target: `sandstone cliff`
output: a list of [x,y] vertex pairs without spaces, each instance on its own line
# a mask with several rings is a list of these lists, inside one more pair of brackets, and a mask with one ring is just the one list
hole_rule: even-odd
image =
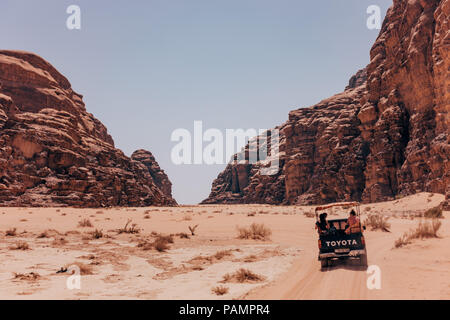
[[114,147],[114,142],[104,125],[91,114],[87,112],[81,96],[72,90],[69,81],[46,61],[31,53],[12,51],[0,51],[0,206],[77,206],[82,207],[172,205],[176,204],[167,190],[168,178],[161,190],[158,177],[154,178],[148,168],[159,167],[153,157],[142,164],[141,159],[132,160]]
[[274,176],[264,176],[259,173],[260,164],[229,164],[213,183],[211,194],[203,203],[251,203],[308,204],[350,200],[379,201],[391,199],[399,195],[405,195],[423,191],[443,193],[450,197],[450,134],[449,130],[450,90],[450,33],[449,28],[450,0],[395,0],[388,12],[379,35],[370,53],[371,60],[366,69],[358,72],[350,81],[345,91],[308,108],[303,108],[290,112],[288,121],[281,126],[280,155],[280,172]]

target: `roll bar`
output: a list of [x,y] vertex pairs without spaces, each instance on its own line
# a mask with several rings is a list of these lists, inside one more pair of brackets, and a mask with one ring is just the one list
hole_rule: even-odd
[[339,202],[341,203],[336,203],[320,206],[319,206],[315,208],[315,214],[317,222],[318,220],[318,211],[320,211],[328,209],[334,207],[343,207],[352,206],[356,207],[356,213],[359,218],[360,218],[360,203],[358,202]]

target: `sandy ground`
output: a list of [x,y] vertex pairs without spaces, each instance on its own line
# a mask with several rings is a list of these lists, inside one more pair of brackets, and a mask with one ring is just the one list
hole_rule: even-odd
[[[366,283],[370,273],[348,264],[338,263],[324,271],[320,271],[320,264],[317,260],[317,235],[314,229],[313,207],[253,205],[183,206],[175,208],[121,208],[99,209],[49,208],[0,208],[0,299],[450,299],[450,232],[449,213],[445,212],[438,238],[418,240],[402,248],[394,248],[394,241],[422,220],[419,216],[427,209],[436,206],[445,198],[441,195],[423,193],[393,201],[362,206],[363,216],[379,213],[390,216],[391,233],[367,230],[365,234],[370,265],[376,265],[381,272],[381,289],[368,289]],[[269,241],[237,239],[237,226],[246,227],[253,223],[262,223],[273,231]],[[224,275],[233,273],[242,267],[261,276],[261,280],[248,282],[224,281]],[[145,245],[154,241],[158,235],[174,235],[167,251],[159,252],[153,248],[148,249]],[[67,282],[74,284],[71,274],[74,265],[81,265],[80,288],[68,289]],[[140,233],[119,233],[118,229],[123,228],[130,218]],[[219,286],[227,288],[228,292],[219,296],[211,290]],[[81,227],[78,222],[88,218],[93,227]],[[94,240],[92,231],[102,230],[102,237]],[[339,217],[343,212],[329,211],[331,218]],[[193,237],[188,228],[198,225]],[[20,243],[26,243],[29,248],[21,251]],[[189,234],[186,239],[181,233]],[[6,232],[15,228],[15,232]]]

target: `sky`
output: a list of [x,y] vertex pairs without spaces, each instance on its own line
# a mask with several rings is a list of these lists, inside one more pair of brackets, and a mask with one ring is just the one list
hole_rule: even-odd
[[[382,19],[393,0],[135,0],[131,1],[83,0],[2,0],[0,6],[0,49],[31,51],[43,57],[69,79],[74,90],[83,95],[87,110],[105,124],[117,147],[130,156],[134,150],[143,148],[151,151],[172,182],[174,198],[181,204],[195,204],[206,198],[210,191],[212,182],[227,164],[190,164],[176,165],[171,158],[171,152],[176,143],[170,139],[174,130],[181,128],[194,132],[194,121],[202,121],[204,130],[214,127],[224,132],[228,129],[270,129],[287,121],[289,111],[313,105],[330,96],[343,91],[351,76],[369,63],[369,51],[380,31],[367,28],[367,8],[371,5],[380,6]],[[81,29],[68,30],[65,22],[70,15],[66,11],[70,5],[78,5],[81,11]]]

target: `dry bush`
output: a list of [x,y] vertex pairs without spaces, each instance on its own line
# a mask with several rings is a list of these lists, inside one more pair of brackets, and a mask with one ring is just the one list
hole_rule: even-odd
[[78,267],[80,272],[80,275],[92,275],[93,273],[93,267],[90,265],[85,264],[80,262],[76,262],[66,265],[65,269],[66,271],[70,269],[70,267],[74,265]]
[[150,214],[149,216],[148,214],[144,216],[144,219],[150,219]]
[[183,233],[178,233],[175,235],[182,239],[190,239],[190,237],[187,233],[181,232]]
[[103,238],[104,234],[103,234],[102,230],[95,229],[94,231],[90,233],[92,237],[92,239],[98,239]]
[[124,233],[131,234],[136,234],[140,232],[140,230],[137,226],[137,224],[132,224],[129,228],[129,224],[133,221],[130,219],[129,219],[123,228],[119,228],[117,231],[118,234]]
[[385,232],[390,232],[389,228],[391,227],[390,223],[387,222],[389,218],[384,216],[380,214],[369,214],[367,218],[364,222],[364,225],[370,227],[372,231],[375,230],[381,230]]
[[164,252],[170,248],[168,244],[174,243],[174,240],[172,235],[165,236],[161,235],[158,235],[156,239],[152,242],[145,240],[140,241],[137,246],[138,247],[144,250],[149,250],[154,249],[160,252]]
[[248,213],[247,216],[252,217],[253,217],[257,214],[254,212],[252,213]]
[[57,238],[51,243],[54,245],[64,245],[68,243],[68,241],[63,237],[59,237],[61,238]]
[[30,250],[30,248],[28,244],[29,243],[27,243],[23,241],[18,241],[20,242],[16,242],[15,245],[10,247],[9,249],[12,250]]
[[433,208],[429,209],[424,213],[424,217],[427,218],[443,218],[443,214],[442,213],[443,211],[441,206],[440,205]]
[[222,282],[230,282],[247,283],[260,282],[264,280],[264,277],[253,272],[247,269],[242,268],[231,274],[224,274]]
[[90,220],[88,219],[82,219],[84,220],[80,220],[78,223],[78,227],[93,227],[93,226]]
[[214,258],[218,260],[220,260],[224,258],[224,257],[231,256],[233,255],[231,251],[233,250],[222,250],[220,251],[219,251],[214,254]]
[[364,210],[368,212],[369,211],[371,211],[371,207],[369,206],[367,206],[367,208],[366,206]]
[[25,281],[35,281],[42,277],[38,273],[32,272],[31,272],[26,274],[20,273],[14,273],[14,279]]
[[194,226],[188,226],[188,228],[190,231],[192,236],[195,236],[195,231],[196,229],[199,225],[198,224]]
[[159,238],[154,241],[153,246],[158,252],[164,252],[169,249],[169,246],[167,242],[162,238]]
[[396,240],[394,244],[395,248],[399,248],[403,246],[407,245],[411,243],[411,239],[409,234],[408,233],[404,233],[400,238]]
[[184,214],[183,220],[186,221],[191,221],[192,220],[192,216],[188,214],[186,214],[185,216]]
[[39,238],[48,238],[50,237],[47,231],[45,231],[41,233],[36,237]]
[[223,295],[228,293],[229,291],[230,290],[226,287],[222,286],[219,286],[212,288],[212,292],[217,295]]
[[7,229],[9,230],[5,231],[5,235],[8,236],[9,236],[13,237],[17,235],[17,228],[10,228],[12,229]]
[[264,240],[269,240],[272,233],[272,231],[263,224],[261,223],[262,224],[252,223],[249,228],[241,227],[237,227],[238,234],[238,238],[241,239],[246,239],[261,240],[266,241]]
[[232,250],[221,250],[212,255],[206,256],[204,256],[200,255],[193,258],[189,261],[188,262],[192,264],[212,264],[225,258],[226,257],[233,256]]
[[411,233],[411,237],[412,239],[421,238],[419,239],[428,238],[438,238],[437,232],[440,228],[442,224],[441,221],[437,220],[438,219],[434,219],[430,222],[420,222],[416,229]]
[[167,243],[171,243],[170,244],[174,243],[174,240],[172,235],[159,235],[157,239],[155,240],[163,241]]
[[416,228],[409,231],[403,234],[400,238],[396,240],[394,244],[395,248],[401,247],[411,243],[413,239],[435,238],[439,238],[438,237],[437,233],[440,228],[442,224],[440,220],[434,219],[430,222],[428,221],[420,222]]

